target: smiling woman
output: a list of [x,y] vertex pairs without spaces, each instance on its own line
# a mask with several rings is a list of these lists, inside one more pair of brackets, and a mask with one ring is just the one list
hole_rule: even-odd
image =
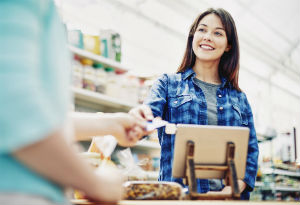
[[[200,14],[193,23],[190,29],[184,56],[180,66],[175,74],[165,74],[155,82],[152,88],[148,98],[145,102],[149,107],[143,106],[130,111],[134,116],[143,117],[150,107],[155,117],[159,117],[171,123],[209,125],[232,126],[237,126],[248,127],[250,131],[245,179],[238,181],[241,193],[241,199],[249,199],[249,192],[253,190],[257,171],[258,147],[251,108],[248,102],[246,95],[240,89],[238,84],[239,64],[239,47],[237,34],[235,24],[230,14],[223,9],[210,9]],[[163,127],[158,131],[158,135],[161,147],[160,170],[159,180],[164,181],[175,181],[183,185],[182,179],[172,177],[172,166],[174,149],[175,135],[170,135],[165,133]],[[222,180],[214,180],[198,179],[198,192],[220,191],[224,193],[230,192],[230,187],[222,184]]]

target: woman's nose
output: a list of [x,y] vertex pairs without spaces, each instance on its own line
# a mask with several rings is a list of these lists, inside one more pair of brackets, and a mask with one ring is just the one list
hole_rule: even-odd
[[209,41],[211,41],[211,35],[208,31],[206,34],[205,32],[203,39]]

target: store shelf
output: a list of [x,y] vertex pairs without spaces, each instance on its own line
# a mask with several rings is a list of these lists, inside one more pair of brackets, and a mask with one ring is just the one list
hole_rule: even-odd
[[285,192],[300,192],[300,187],[296,187],[280,186],[272,186],[268,187],[260,186],[255,186],[257,187],[261,187],[261,190],[266,191],[270,191]]
[[255,182],[255,187],[263,187],[264,186],[264,182]]
[[158,142],[154,142],[146,140],[141,140],[143,141],[139,141],[135,147],[139,148],[148,149],[152,149],[150,150],[156,149],[160,149],[160,146]]
[[98,105],[101,106],[105,106],[110,108],[117,109],[121,111],[128,111],[132,108],[136,106],[138,106],[138,104],[133,104],[125,102],[119,99],[114,98],[103,94],[91,91],[73,87],[74,88],[71,88],[75,98],[75,101],[79,100],[84,101],[88,103],[92,104],[96,106]]
[[295,192],[300,192],[300,187],[288,187],[280,186],[276,186],[275,189],[276,191],[280,191]]
[[121,72],[126,72],[130,70],[130,69],[120,63],[110,59],[106,58],[102,56],[97,55],[85,50],[83,50],[79,48],[73,46],[69,46],[70,51],[75,54],[81,57],[87,58],[99,63],[103,64],[104,66],[111,67],[116,69],[116,71]]
[[269,168],[264,168],[263,170],[262,168],[262,173],[265,174],[271,174],[282,175],[296,177],[300,177],[300,172],[296,172],[284,170]]

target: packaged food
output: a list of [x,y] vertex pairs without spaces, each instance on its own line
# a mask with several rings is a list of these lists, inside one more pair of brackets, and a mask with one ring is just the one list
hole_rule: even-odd
[[102,161],[102,159],[101,154],[97,153],[89,152],[84,152],[79,154],[81,158],[88,162],[91,166],[95,168],[99,167]]
[[83,86],[83,68],[81,63],[76,59],[75,58],[72,62],[72,83],[74,87],[78,88],[82,88]]
[[[88,150],[88,152],[80,153],[79,155],[93,167],[96,174],[103,177],[104,176],[110,176],[110,174],[114,173],[118,173],[116,170],[116,166],[111,159],[111,155],[115,148],[117,144],[115,137],[110,135],[106,135],[106,136],[97,137],[93,137],[92,143],[91,144]],[[78,190],[74,190],[74,194],[73,195],[75,199],[86,199],[85,195],[82,191]]]
[[147,181],[129,181],[124,183],[124,192],[123,199],[128,200],[177,200],[182,198],[183,194],[181,185],[175,182],[169,182]]
[[81,62],[83,66],[83,88],[89,90],[94,91],[96,90],[95,83],[95,69],[91,66],[93,65],[93,61],[89,59],[81,59]]
[[112,30],[108,29],[106,30],[102,30],[100,31],[101,43],[101,55],[107,58],[109,58],[115,61],[120,62],[121,62],[121,38],[120,34]]
[[100,47],[101,46],[100,43],[100,38],[98,34],[85,34],[83,35],[84,49],[93,53],[99,55],[101,54]]
[[103,65],[99,63],[94,63],[94,65],[93,65],[95,69],[95,82],[96,92],[103,93],[105,93],[107,78],[107,74],[105,70],[104,69]]
[[[70,28],[68,28],[68,40],[69,44],[77,47],[83,49],[83,35],[80,29]],[[68,27],[70,27],[69,25]]]
[[122,167],[123,165],[123,173],[127,178],[128,181],[132,181],[145,180],[147,179],[147,173],[140,167],[135,163],[133,156],[129,147],[127,149],[120,151],[117,154],[118,159],[121,165]]
[[112,59],[118,62],[121,62],[121,38],[119,33],[113,33],[112,36]]

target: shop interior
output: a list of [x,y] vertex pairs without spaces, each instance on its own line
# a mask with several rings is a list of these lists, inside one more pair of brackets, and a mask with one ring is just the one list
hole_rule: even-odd
[[[235,20],[239,37],[241,58],[239,83],[242,89],[246,94],[252,108],[256,132],[259,145],[259,167],[254,190],[251,194],[250,201],[299,201],[300,195],[300,66],[300,2],[297,0],[279,1],[264,0],[260,1],[240,0],[174,0],[170,1],[152,0],[56,0],[55,2],[68,34],[69,49],[72,54],[72,82],[71,89],[74,96],[73,110],[84,112],[127,112],[132,108],[143,103],[154,81],[164,73],[174,73],[181,61],[185,47],[189,27],[196,16],[203,10],[210,7],[217,8],[221,7],[229,11]],[[136,180],[158,181],[159,168],[160,146],[158,142],[157,133],[154,132],[129,150],[135,165],[138,169],[131,173],[129,178]],[[120,151],[125,152],[125,148],[117,147],[111,157],[112,161],[120,166]],[[91,141],[81,143],[88,151]],[[84,152],[81,156],[89,158]]]

